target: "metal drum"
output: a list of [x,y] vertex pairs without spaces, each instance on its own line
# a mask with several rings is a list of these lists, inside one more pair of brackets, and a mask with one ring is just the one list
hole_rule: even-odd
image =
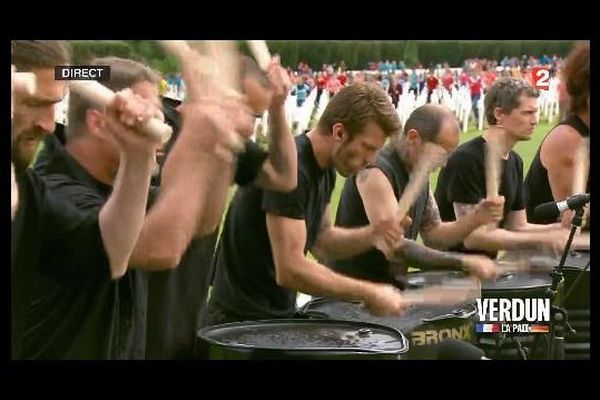
[[408,349],[407,339],[401,332],[385,326],[364,322],[299,319],[279,319],[275,320],[248,321],[224,324],[207,327],[198,331],[197,358],[223,360],[230,359],[375,359],[400,360]]
[[574,335],[566,335],[565,340],[565,359],[590,359],[590,270],[591,266],[584,270],[590,259],[590,251],[571,251],[566,259],[563,270],[565,285],[564,291],[565,293],[563,305],[567,310],[569,323],[576,332]]
[[[487,357],[494,359],[548,359],[548,348],[551,334],[539,333],[527,334],[477,333],[478,344],[486,353]],[[505,298],[509,299],[544,298],[549,298],[552,279],[549,272],[540,272],[536,273],[526,272],[506,273],[493,280],[482,282],[482,298]]]
[[358,302],[347,302],[339,300],[317,298],[305,304],[299,312],[312,318],[327,320],[333,319],[337,320],[370,322],[399,330],[409,338],[409,347],[406,359],[437,359],[438,345],[444,339],[450,337],[463,340],[468,342],[475,343],[474,328],[476,309],[474,305],[470,304],[455,306],[410,306],[402,317],[378,317],[369,312]]

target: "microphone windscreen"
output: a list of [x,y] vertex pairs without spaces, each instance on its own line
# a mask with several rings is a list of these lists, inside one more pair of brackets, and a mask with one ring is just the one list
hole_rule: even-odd
[[550,203],[547,203],[537,206],[534,211],[536,218],[541,219],[557,219],[560,213],[557,205],[553,202]]

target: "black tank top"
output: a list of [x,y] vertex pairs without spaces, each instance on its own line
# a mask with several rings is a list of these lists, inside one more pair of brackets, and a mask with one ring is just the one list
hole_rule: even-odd
[[[395,281],[389,270],[389,263],[383,254],[377,248],[351,258],[343,260],[332,260],[326,264],[338,272],[355,278],[378,282],[392,283]],[[356,176],[346,179],[342,192],[336,216],[336,226],[349,228],[367,226],[369,222],[362,200],[356,184]],[[394,148],[390,146],[381,151],[375,164],[369,168],[379,168],[385,175],[392,185],[397,200],[409,181],[409,173]],[[420,228],[422,217],[429,195],[429,186],[427,185],[409,211],[412,222],[410,229],[406,231],[405,238],[416,240]]]
[[[549,182],[547,169],[543,166],[540,156],[541,146],[540,146],[527,174],[525,181],[527,212],[527,218],[529,223],[546,224],[553,223],[558,221],[558,219],[554,220],[547,218],[539,218],[534,215],[534,211],[537,206],[549,202],[563,199],[554,199],[552,193]],[[568,125],[572,127],[584,138],[589,137],[589,129],[581,119],[576,115],[571,114],[563,121],[557,125]],[[586,187],[586,192],[589,192],[589,175]]]

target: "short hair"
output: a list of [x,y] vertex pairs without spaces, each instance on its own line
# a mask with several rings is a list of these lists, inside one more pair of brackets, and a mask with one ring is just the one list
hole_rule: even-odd
[[[160,82],[160,75],[149,67],[137,61],[112,56],[110,57],[97,58],[88,63],[91,65],[101,65],[110,67],[110,80],[102,82],[105,86],[116,92],[132,86],[139,82],[149,82],[157,84]],[[77,136],[82,130],[85,124],[86,111],[100,106],[75,93],[71,92],[69,96],[68,119],[68,125],[65,132],[67,139]]]
[[342,123],[346,129],[350,140],[352,140],[355,135],[360,133],[368,122],[373,122],[380,126],[387,136],[393,136],[400,132],[402,125],[397,113],[387,95],[378,85],[369,83],[357,83],[343,88],[329,101],[318,123],[318,128],[326,132],[331,132],[334,124],[338,123]]
[[589,98],[590,72],[590,46],[589,42],[582,42],[575,45],[574,49],[570,52],[564,64],[562,72],[562,76],[566,84],[567,91],[570,96],[570,112],[575,113],[583,111],[587,108],[587,99]]
[[410,115],[405,124],[404,131],[405,137],[411,129],[417,130],[423,141],[434,142],[439,134],[443,123],[446,119],[451,118],[455,120],[457,125],[457,130],[459,127],[458,122],[452,112],[447,108],[445,106],[432,104],[426,104],[415,109]]
[[69,64],[71,60],[69,47],[66,41],[50,40],[16,40],[11,42],[11,63],[16,66],[17,71],[30,71],[33,69],[44,68],[42,69],[53,68],[59,65],[65,65]]
[[256,61],[252,58],[248,56],[242,55],[240,58],[240,81],[242,81],[246,78],[251,78],[256,80],[263,88],[267,89],[271,89],[272,85],[265,72],[261,70]]
[[519,98],[523,95],[530,97],[539,97],[539,91],[532,86],[528,81],[507,77],[499,79],[491,85],[485,96],[484,105],[484,109],[487,122],[491,125],[495,125],[497,121],[494,115],[494,108],[499,107],[507,113],[511,112],[515,109],[519,107]]

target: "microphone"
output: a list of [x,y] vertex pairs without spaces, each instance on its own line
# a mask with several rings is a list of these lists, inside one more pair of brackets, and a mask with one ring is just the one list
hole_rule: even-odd
[[438,360],[491,360],[486,358],[483,350],[469,343],[453,338],[446,338],[440,343],[438,350]]
[[582,194],[574,195],[562,201],[556,202],[550,202],[540,205],[535,208],[534,213],[537,218],[552,219],[556,219],[560,214],[562,212],[568,209],[575,210],[584,207],[590,200],[590,193],[586,194]]

